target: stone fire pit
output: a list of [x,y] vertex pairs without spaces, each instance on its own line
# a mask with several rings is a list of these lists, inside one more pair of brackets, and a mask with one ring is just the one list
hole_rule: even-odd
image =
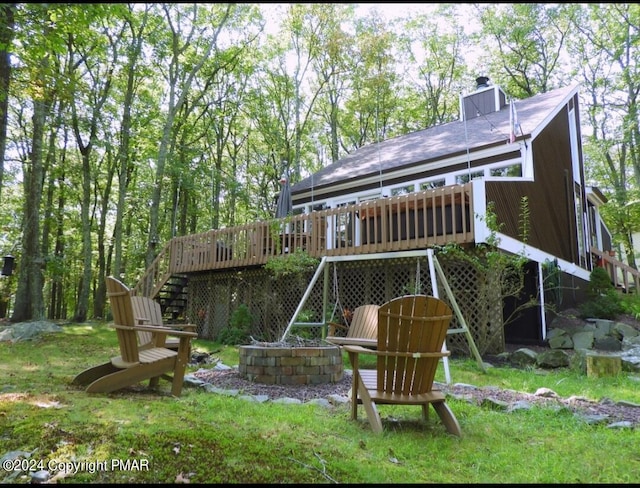
[[239,373],[248,380],[265,384],[297,385],[334,383],[341,380],[343,376],[343,362],[340,348],[325,341],[311,341],[299,339],[291,342],[276,342],[272,343],[255,341],[250,345],[239,346]]

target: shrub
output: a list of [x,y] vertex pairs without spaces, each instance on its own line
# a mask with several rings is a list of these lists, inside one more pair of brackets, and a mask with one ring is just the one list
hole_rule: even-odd
[[601,267],[596,267],[591,271],[589,283],[587,289],[588,300],[579,306],[579,310],[581,318],[591,318],[614,319],[620,314],[624,312],[620,296],[613,285],[607,270]]
[[230,323],[228,328],[224,329],[218,334],[217,341],[222,344],[229,345],[235,345],[247,343],[250,337],[250,332],[253,320],[247,305],[241,304],[231,315]]
[[627,294],[621,296],[621,304],[624,310],[624,313],[627,313],[631,315],[636,319],[640,319],[640,295],[636,295],[635,290]]
[[316,269],[320,261],[319,259],[312,257],[305,251],[298,248],[292,253],[274,257],[269,259],[265,265],[265,269],[272,273],[274,277],[279,278],[286,277],[290,277],[294,275],[303,275],[307,273],[312,272]]

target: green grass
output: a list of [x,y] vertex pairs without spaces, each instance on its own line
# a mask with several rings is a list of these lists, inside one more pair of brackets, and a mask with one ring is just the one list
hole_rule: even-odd
[[[48,464],[54,476],[65,462],[85,462],[76,473],[58,479],[62,483],[171,483],[186,480],[195,483],[637,483],[640,464],[637,429],[609,429],[602,425],[589,425],[565,409],[538,408],[506,414],[451,398],[447,401],[461,424],[463,438],[448,435],[434,413],[424,425],[418,407],[380,406],[386,429],[380,436],[372,433],[362,410],[358,421],[350,420],[348,405],[331,409],[314,405],[258,404],[185,386],[180,399],[169,396],[170,384],[162,381],[159,392],[136,388],[112,394],[89,394],[70,384],[76,373],[118,354],[115,333],[103,323],[64,326],[64,332],[47,334],[26,343],[0,343],[0,458],[12,450],[31,453],[31,460]],[[640,403],[638,376],[625,373],[614,379],[592,379],[567,370],[546,371],[491,368],[484,374],[471,359],[452,359],[449,364],[453,382],[495,386],[529,392],[547,386],[562,396],[580,395],[595,400],[606,398]],[[229,365],[237,364],[238,349],[197,340],[194,349],[210,352]],[[28,483],[26,473],[0,471],[1,483]],[[123,466],[124,460],[135,460],[138,465]],[[444,381],[443,371],[439,371],[437,381]],[[121,462],[113,470],[110,463]]]

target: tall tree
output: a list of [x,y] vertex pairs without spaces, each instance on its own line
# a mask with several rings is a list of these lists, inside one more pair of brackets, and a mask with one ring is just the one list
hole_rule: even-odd
[[374,9],[371,16],[365,19],[358,19],[356,23],[356,49],[352,71],[352,79],[349,94],[344,104],[341,131],[341,143],[343,151],[349,153],[363,145],[381,141],[399,134],[401,125],[395,115],[395,111],[399,106],[399,74],[395,60],[396,35]]
[[123,247],[123,222],[127,204],[127,194],[130,180],[131,162],[131,145],[132,113],[136,88],[140,77],[149,74],[141,64],[141,59],[149,16],[150,7],[146,4],[143,9],[137,9],[130,5],[124,13],[124,22],[129,31],[129,40],[123,73],[124,78],[122,92],[122,112],[120,126],[120,143],[117,150],[116,159],[118,182],[118,187],[113,236],[113,250],[112,275],[119,277],[124,270]]
[[43,161],[45,125],[55,96],[55,79],[53,67],[55,63],[55,52],[60,45],[61,39],[55,29],[55,14],[49,11],[48,5],[34,4],[25,6],[20,13],[22,22],[19,36],[23,46],[20,59],[29,68],[29,76],[26,80],[32,104],[31,137],[28,159],[23,162],[24,196],[23,230],[21,246],[21,265],[18,269],[18,282],[12,320],[16,322],[44,318],[43,285],[43,274],[44,262],[40,245],[41,215],[40,209],[44,176]]
[[354,5],[328,4],[323,13],[326,17],[325,26],[317,35],[318,49],[319,55],[313,61],[313,68],[316,74],[317,85],[325,88],[319,91],[318,112],[328,127],[328,136],[321,133],[317,136],[320,142],[329,147],[330,161],[323,161],[322,153],[318,155],[318,163],[315,167],[307,168],[310,172],[317,171],[322,163],[329,163],[336,162],[342,155],[340,144],[340,119],[341,105],[351,80],[350,69],[350,61],[354,56],[355,38],[345,29],[349,19],[353,18]]
[[[100,29],[95,36],[92,30],[88,30],[91,34],[80,33],[69,36],[68,50],[70,55],[68,78],[70,83],[72,129],[75,137],[75,141],[81,156],[81,183],[82,193],[80,206],[81,216],[83,270],[75,313],[74,320],[81,322],[85,321],[88,315],[90,288],[92,281],[93,260],[91,211],[94,179],[97,174],[92,154],[99,135],[99,126],[102,120],[103,109],[110,95],[118,52],[117,41],[107,42],[111,34]],[[122,35],[122,28],[117,26],[115,34],[116,39]]]
[[587,175],[602,184],[611,201],[603,208],[603,213],[615,236],[615,240],[623,246],[629,265],[635,268],[634,244],[632,236],[640,222],[640,205],[635,204],[640,198],[640,143],[638,98],[640,89],[640,7],[635,4],[596,4],[582,7],[581,15],[575,18],[575,28],[579,34],[571,45],[571,51],[584,81],[584,88],[588,102],[585,112],[591,129],[585,145],[587,157]]
[[527,98],[536,94],[546,92],[555,87],[568,76],[563,71],[563,59],[566,37],[573,27],[570,21],[575,5],[528,3],[519,4],[482,4],[478,9],[482,28],[476,37],[478,44],[487,47],[482,58],[487,70],[483,75],[493,79],[504,88],[507,93],[516,98]]
[[[169,147],[176,117],[186,100],[195,78],[216,48],[219,36],[222,32],[236,7],[234,4],[217,4],[210,6],[213,15],[200,19],[198,13],[208,7],[193,4],[186,7],[181,4],[162,4],[169,31],[169,62],[165,73],[168,92],[168,97],[166,101],[167,111],[163,126],[156,164],[156,171],[151,205],[146,262],[149,266],[155,258],[160,237],[159,232],[159,222],[161,201],[166,164],[169,157]],[[164,61],[160,67],[164,72]]]
[[8,3],[6,4],[0,4],[0,204],[2,201],[2,191],[4,175],[4,165],[6,146],[8,115],[9,91],[11,75],[11,62],[10,58],[12,42],[13,42],[15,21],[14,14],[16,7],[16,3]]
[[413,80],[407,88],[408,94],[405,103],[405,113],[407,117],[404,123],[407,131],[423,129],[455,120],[459,118],[459,95],[467,79],[473,79],[468,73],[463,54],[469,50],[470,45],[464,27],[456,16],[456,7],[451,4],[441,5],[432,15],[423,14],[408,19],[402,23],[400,39],[403,53],[405,52],[405,80]]

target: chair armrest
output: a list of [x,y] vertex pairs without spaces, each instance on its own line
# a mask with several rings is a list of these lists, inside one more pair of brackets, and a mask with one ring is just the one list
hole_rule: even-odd
[[194,331],[197,327],[197,325],[196,324],[192,324],[189,323],[185,324],[172,324],[170,325],[174,328],[184,329]]
[[163,333],[169,335],[181,337],[181,336],[188,337],[193,337],[197,338],[198,334],[194,332],[188,331],[178,330],[163,326],[151,325],[152,326],[141,325],[129,326],[113,324],[112,327],[119,329],[129,330],[133,329],[135,331],[142,331],[154,333]]
[[335,345],[342,346],[360,346],[368,348],[377,349],[377,339],[354,338],[333,336],[327,336],[325,340]]
[[328,325],[328,336],[334,336],[336,332],[337,329],[349,330],[349,327],[342,324],[330,322],[330,323],[326,324]]
[[344,350],[351,353],[362,354],[369,354],[380,355],[380,351],[378,351],[374,349],[370,349],[359,345],[354,345],[350,344],[348,345],[344,345],[342,346]]
[[411,358],[434,357],[445,357],[450,355],[451,351],[429,352],[408,352],[386,351],[373,350],[368,348],[356,345],[346,345],[342,347],[347,352],[359,354],[372,354],[378,356],[408,357]]

